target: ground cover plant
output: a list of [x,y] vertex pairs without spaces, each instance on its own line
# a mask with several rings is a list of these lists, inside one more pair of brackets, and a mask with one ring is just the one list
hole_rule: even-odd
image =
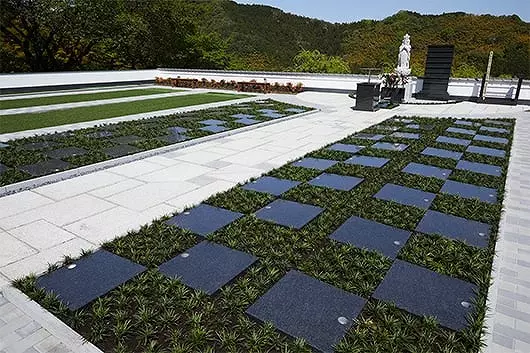
[[[7,141],[5,147],[0,149],[0,186],[94,163],[142,151],[149,150],[216,133],[216,127],[219,126],[219,131],[234,129],[310,110],[310,108],[302,107],[271,100],[265,100],[191,112],[98,126],[91,128],[37,136]],[[208,125],[200,122],[209,120],[220,120]],[[261,112],[260,109],[267,109],[272,111]],[[212,131],[201,130],[212,127]],[[249,117],[241,119],[245,114]]]
[[[312,352],[311,348],[304,340],[281,333],[270,323],[263,323],[248,316],[245,311],[273,287],[290,270],[295,269],[323,282],[368,300],[361,313],[334,350],[341,353],[362,352],[479,352],[490,276],[502,205],[514,120],[506,120],[506,133],[480,131],[480,135],[507,138],[506,144],[473,140],[472,145],[504,150],[506,158],[491,157],[469,152],[465,146],[436,142],[438,135],[465,139],[470,136],[446,132],[447,128],[457,126],[454,119],[413,118],[421,129],[400,120],[390,119],[367,129],[361,133],[386,135],[377,142],[403,143],[409,145],[403,152],[369,147],[375,143],[358,134],[343,139],[340,143],[367,146],[354,154],[325,148],[310,153],[305,157],[335,160],[335,164],[326,169],[326,173],[365,178],[360,184],[349,191],[324,188],[310,184],[322,171],[288,164],[270,172],[268,176],[301,182],[278,197],[238,186],[209,198],[203,203],[243,214],[239,219],[206,236],[208,240],[258,257],[258,261],[212,296],[191,288],[176,279],[169,279],[158,270],[158,266],[205,240],[193,232],[169,225],[165,217],[103,245],[104,249],[148,268],[145,272],[80,309],[71,311],[51,293],[39,288],[36,276],[31,276],[15,282],[16,286],[106,352]],[[397,261],[404,261],[475,285],[477,289],[467,327],[454,331],[439,324],[435,318],[414,315],[389,302],[376,299],[372,296],[393,265],[393,259],[380,253],[331,240],[329,236],[353,215],[412,232],[410,237],[397,254]],[[484,247],[471,246],[468,242],[417,232],[416,227],[428,210],[486,223],[492,229]],[[254,213],[279,198],[320,207],[324,211],[300,229],[286,227],[259,219]],[[412,161],[451,170],[448,180],[497,189],[497,202],[485,202],[475,198],[465,198],[441,192],[445,180],[402,172]],[[430,210],[375,198],[375,194],[388,182],[435,194]],[[462,160],[499,165],[501,172],[497,177],[457,169],[458,160],[421,154],[427,146],[463,153]],[[351,156],[370,156],[390,159],[383,167],[376,168],[346,163]],[[395,131],[420,134],[418,140],[389,136]],[[484,120],[472,120],[488,126],[499,127]],[[320,320],[307,317],[316,327]],[[65,264],[71,263],[73,259],[65,259]]]
[[0,133],[5,133],[35,129],[53,126],[105,119],[133,114],[137,114],[155,111],[209,103],[226,101],[249,97],[248,95],[217,93],[204,93],[189,95],[128,102],[107,104],[96,106],[82,107],[36,113],[13,114],[7,115],[0,115]]
[[178,92],[180,90],[171,90],[160,88],[146,88],[144,89],[135,89],[111,91],[88,93],[62,95],[46,96],[34,98],[16,98],[4,100],[0,100],[0,109],[11,109],[36,106],[71,103],[118,98],[131,97]]

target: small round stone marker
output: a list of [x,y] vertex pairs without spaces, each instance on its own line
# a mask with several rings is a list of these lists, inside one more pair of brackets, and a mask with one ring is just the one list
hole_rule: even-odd
[[71,264],[67,266],[67,269],[71,270],[75,268],[76,268],[77,265],[75,264]]
[[189,257],[189,253],[182,253],[180,256],[183,258],[185,258]]
[[401,242],[397,240],[392,243],[397,246],[401,245]]
[[462,307],[466,308],[470,308],[471,306],[471,304],[470,303],[466,301],[462,301],[461,303]]
[[338,318],[338,322],[342,325],[345,325],[349,323],[349,321],[346,317],[342,317],[342,316]]

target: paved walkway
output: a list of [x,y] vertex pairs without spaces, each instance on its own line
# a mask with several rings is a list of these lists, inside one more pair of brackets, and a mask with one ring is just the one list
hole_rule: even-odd
[[[216,140],[79,177],[0,198],[0,283],[34,272],[44,271],[49,263],[57,262],[66,254],[75,256],[83,249],[96,248],[99,244],[137,228],[153,219],[200,202],[215,193],[227,190],[238,183],[259,175],[296,158],[396,114],[421,115],[481,116],[485,114],[489,117],[508,116],[519,116],[509,178],[508,182],[529,187],[514,195],[509,184],[505,218],[498,247],[500,252],[495,264],[498,269],[496,285],[491,292],[499,293],[498,302],[494,294],[490,295],[493,304],[493,335],[487,337],[490,342],[490,352],[525,352],[523,343],[530,332],[530,303],[528,295],[523,294],[524,289],[530,289],[530,245],[522,234],[530,234],[530,215],[525,210],[530,202],[530,186],[522,171],[529,163],[530,148],[526,148],[530,129],[530,114],[522,113],[523,107],[490,106],[465,103],[437,106],[403,106],[394,111],[382,110],[376,113],[351,112],[353,101],[344,95],[307,92],[296,96],[271,96],[278,99],[299,104],[313,105],[317,102],[322,111],[317,113]],[[65,330],[74,335],[71,330],[64,328],[52,334],[69,349],[77,353],[73,345],[80,340],[67,341],[57,335]],[[3,329],[0,320],[0,347],[6,335],[16,333],[16,329]],[[11,304],[23,311],[30,304],[21,300],[13,302],[8,297],[10,310]],[[5,353],[18,352],[18,344],[10,343],[14,348],[4,349]],[[4,291],[11,293],[17,291],[5,286]],[[33,346],[28,352],[42,352]],[[511,313],[511,321],[502,318]],[[40,325],[51,334],[47,326]],[[511,207],[519,207],[513,213]],[[511,231],[508,224],[515,225]]]

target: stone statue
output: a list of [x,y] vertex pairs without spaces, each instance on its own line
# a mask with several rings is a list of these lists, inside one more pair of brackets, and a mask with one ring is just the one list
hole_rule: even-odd
[[410,42],[410,38],[409,34],[405,34],[401,45],[399,49],[398,62],[398,66],[395,71],[399,74],[406,76],[410,75],[411,71],[409,67],[411,47]]

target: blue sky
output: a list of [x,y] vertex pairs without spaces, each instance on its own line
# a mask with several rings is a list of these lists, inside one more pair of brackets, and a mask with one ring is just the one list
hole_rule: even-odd
[[525,21],[530,23],[530,0],[404,0],[378,0],[369,2],[356,0],[235,0],[239,3],[268,5],[279,8],[287,12],[324,20],[332,22],[352,22],[364,19],[381,19],[391,15],[400,10],[409,10],[424,14],[440,14],[446,12],[465,12],[477,14],[508,15],[515,14]]

